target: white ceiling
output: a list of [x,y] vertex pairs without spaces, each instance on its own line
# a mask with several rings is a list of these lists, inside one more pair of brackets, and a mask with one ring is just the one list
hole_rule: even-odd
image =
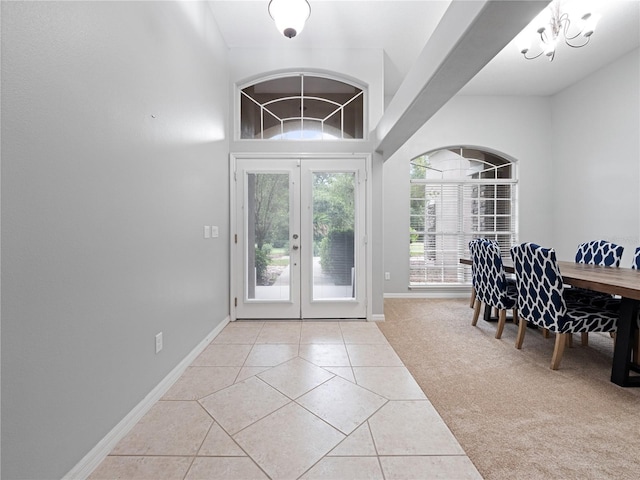
[[[267,10],[268,0],[209,0],[210,5],[222,34],[229,48],[306,49],[310,48],[353,49],[374,48],[385,52],[385,95],[393,95],[412,66],[449,4],[449,0],[310,0],[311,15],[303,31],[294,39],[287,39],[276,30]],[[461,94],[504,95],[548,95],[556,93],[640,45],[640,0],[564,0],[563,5],[568,11],[578,5],[583,14],[586,7],[603,15],[588,47],[572,49],[564,45],[559,46],[553,63],[542,57],[531,61],[524,60],[513,42],[505,47],[483,70],[462,89]]]
[[[640,45],[640,0],[565,0],[562,5],[564,9],[579,18],[586,12],[599,12],[602,17],[588,45],[582,48],[572,48],[560,42],[554,59],[551,63],[544,55],[534,60],[524,60],[515,39],[509,44],[474,78],[460,91],[461,94],[494,95],[551,95],[558,92],[592,73]],[[543,23],[537,18],[548,18],[546,9],[522,32],[536,37],[535,31]],[[532,42],[531,50],[533,54],[536,43]]]

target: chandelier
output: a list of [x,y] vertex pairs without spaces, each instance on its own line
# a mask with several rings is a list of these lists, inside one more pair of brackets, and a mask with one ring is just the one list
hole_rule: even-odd
[[311,9],[307,0],[271,0],[268,6],[268,10],[270,15],[275,22],[277,28],[286,38],[293,38],[303,30],[306,20],[309,18]]
[[530,60],[538,58],[543,54],[549,58],[549,61],[553,61],[558,43],[561,39],[569,46],[573,48],[580,48],[588,44],[599,20],[602,15],[590,13],[585,13],[579,20],[571,19],[569,13],[562,11],[560,0],[554,0],[547,9],[550,14],[547,24],[540,26],[536,31],[539,38],[539,53],[531,56],[530,51],[531,38],[520,37],[521,46],[520,51],[526,59]]

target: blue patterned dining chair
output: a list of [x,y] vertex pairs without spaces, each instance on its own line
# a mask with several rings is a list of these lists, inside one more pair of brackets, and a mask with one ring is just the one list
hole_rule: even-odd
[[508,284],[504,269],[499,246],[496,242],[485,240],[475,244],[478,259],[476,269],[476,298],[472,325],[476,326],[482,303],[487,308],[491,307],[498,310],[498,325],[495,338],[500,339],[506,322],[506,310],[513,310],[513,319],[517,324],[516,289]]
[[475,284],[476,286],[475,270],[476,260],[474,260],[474,256],[477,252],[476,248],[476,244],[480,243],[484,239],[480,238],[474,238],[469,243],[469,248],[470,256],[472,263],[471,267],[472,281],[472,285],[470,301],[470,308],[474,308],[475,301],[476,297],[476,293]]
[[[591,298],[589,303],[595,306],[609,309],[614,311],[618,311],[620,306],[620,298],[608,295],[600,294],[600,296],[594,296],[594,298]],[[634,257],[631,263],[631,269],[640,269],[640,247],[637,247],[635,251]]]
[[564,285],[557,262],[555,251],[532,243],[525,243],[511,248],[511,254],[514,264],[518,294],[518,311],[520,322],[515,348],[521,349],[528,321],[557,335],[551,363],[551,370],[558,370],[563,355],[567,335],[575,333],[590,332],[616,332],[617,313],[587,305],[567,304],[564,297]]
[[614,267],[619,267],[623,253],[624,247],[604,240],[584,242],[578,246],[575,257],[575,262],[578,263]]
[[[619,267],[623,253],[625,247],[603,240],[595,240],[580,244],[577,249],[575,257],[575,262],[577,263],[610,267]],[[590,304],[599,308],[606,306],[614,297],[610,295],[581,288],[567,288],[565,291],[565,299],[570,303],[577,303]],[[581,336],[581,342],[583,346],[588,345],[588,333],[584,332]]]
[[473,239],[469,242],[469,250],[472,263],[471,267],[472,277],[472,288],[470,302],[470,308],[474,308],[476,295],[476,267],[478,259],[478,247],[481,242],[486,241],[491,241],[485,238],[480,237]]

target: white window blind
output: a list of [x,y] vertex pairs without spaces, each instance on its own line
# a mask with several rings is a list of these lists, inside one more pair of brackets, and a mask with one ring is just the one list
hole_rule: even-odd
[[411,178],[410,235],[410,286],[417,287],[433,284],[467,284],[471,281],[469,268],[460,264],[458,259],[469,255],[468,244],[472,238],[482,237],[498,241],[503,255],[509,255],[509,249],[517,241],[516,202],[516,180],[507,178],[466,178],[453,179],[435,179]]

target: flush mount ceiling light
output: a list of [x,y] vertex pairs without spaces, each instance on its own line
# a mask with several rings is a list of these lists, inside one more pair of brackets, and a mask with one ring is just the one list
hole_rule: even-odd
[[286,38],[293,38],[303,30],[306,21],[310,15],[310,6],[307,0],[271,0],[268,6],[269,13],[275,22],[277,28]]
[[531,60],[539,57],[543,54],[548,57],[551,62],[554,59],[555,53],[559,40],[562,38],[567,45],[573,48],[579,48],[588,44],[598,22],[601,16],[598,14],[586,13],[578,20],[571,20],[569,13],[562,11],[561,2],[558,0],[554,0],[547,9],[549,17],[545,19],[546,23],[539,27],[536,31],[539,36],[539,46],[541,51],[535,55],[527,56],[530,50],[531,38],[526,35],[521,35],[519,39],[520,47],[520,51],[526,59]]

